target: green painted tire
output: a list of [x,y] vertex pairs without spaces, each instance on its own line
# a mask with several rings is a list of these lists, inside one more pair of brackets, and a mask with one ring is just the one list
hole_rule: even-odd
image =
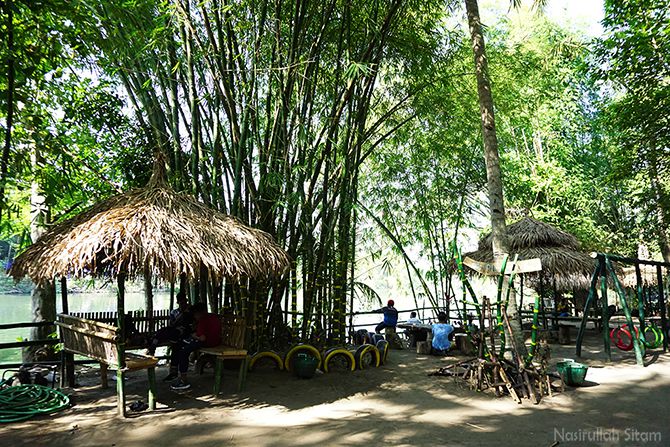
[[255,368],[258,361],[267,359],[271,359],[275,364],[276,369],[280,370],[284,370],[284,362],[280,355],[276,352],[272,351],[259,351],[252,356],[249,365],[249,371],[253,371]]
[[313,346],[308,344],[298,344],[290,349],[286,354],[284,361],[284,369],[288,371],[292,371],[293,369],[292,361],[294,356],[299,352],[306,352],[314,356],[318,360],[317,369],[321,368],[322,362],[322,357],[320,351]]
[[[646,348],[653,349],[659,348],[663,343],[664,339],[662,330],[652,323],[651,325],[645,326],[644,335],[641,339]],[[654,335],[654,341],[648,341],[646,337],[649,331]]]
[[354,356],[351,352],[344,348],[338,347],[340,348],[332,348],[328,350],[324,353],[323,360],[323,368],[324,372],[329,372],[332,368],[331,362],[335,359],[341,358],[345,360],[347,365],[347,370],[354,371],[356,368],[356,361]]

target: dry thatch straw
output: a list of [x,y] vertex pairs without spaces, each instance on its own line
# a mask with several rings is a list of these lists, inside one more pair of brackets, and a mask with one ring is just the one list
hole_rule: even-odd
[[80,214],[53,227],[15,259],[9,274],[17,280],[28,275],[35,283],[66,275],[79,276],[114,276],[123,271],[129,277],[143,275],[147,267],[152,274],[169,281],[176,280],[182,272],[190,278],[198,278],[202,265],[213,279],[248,277],[259,278],[282,275],[290,264],[289,257],[267,233],[247,226],[235,218],[221,213],[206,206],[188,194],[175,192],[166,182],[165,158],[159,155],[155,160],[153,176],[145,187],[114,196],[100,202]]
[[[590,283],[590,279],[596,267],[596,261],[587,253],[579,250],[579,243],[575,237],[546,223],[530,218],[525,218],[506,227],[506,242],[511,254],[518,254],[520,260],[537,258],[541,259],[543,269],[542,273],[546,288],[552,287],[552,282],[556,282],[557,290],[568,290],[588,288]],[[491,233],[480,240],[478,250],[464,255],[480,262],[493,263],[493,258]],[[530,281],[530,286],[536,288],[539,284],[539,274],[524,274],[525,278]]]
[[[657,267],[650,265],[640,264],[642,286],[651,287],[658,287],[657,274]],[[635,266],[630,266],[622,268],[622,273],[619,277],[623,286],[627,288],[637,288],[637,278]]]

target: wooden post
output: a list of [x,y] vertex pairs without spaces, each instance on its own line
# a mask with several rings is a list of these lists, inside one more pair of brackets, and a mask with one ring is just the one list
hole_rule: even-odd
[[611,362],[611,345],[609,325],[608,305],[607,282],[607,270],[604,258],[601,256],[598,257],[599,262],[601,294],[602,303],[601,304],[603,337],[604,349],[608,363]]
[[543,322],[543,327],[545,330],[548,328],[548,324],[545,310],[544,299],[544,284],[542,272],[540,272],[540,306]]
[[108,382],[108,365],[104,363],[100,362],[102,363],[99,363],[100,371],[101,383],[101,387],[102,389],[106,389],[109,387]]
[[[74,360],[74,355],[63,350],[61,352],[61,367],[60,386],[64,387],[66,384],[71,387],[75,387]],[[62,308],[61,313],[65,314],[69,314],[69,308],[67,286],[67,278],[63,275],[60,280],[61,296]]]
[[558,325],[558,301],[557,294],[556,281],[554,276],[552,283],[552,287],[554,303],[554,318],[552,323],[553,329],[557,329]]
[[155,410],[156,406],[156,386],[155,369],[156,368],[152,367],[147,369],[148,375],[149,388],[148,395],[148,404],[150,410]]
[[119,416],[126,417],[125,398],[125,385],[124,380],[126,364],[125,363],[125,345],[126,341],[125,326],[125,272],[119,272],[117,279],[118,290],[117,299],[117,323],[119,330],[119,337],[117,343],[118,354],[117,377],[117,408]]
[[662,269],[661,265],[657,265],[657,280],[658,286],[659,300],[661,316],[661,327],[663,335],[663,340],[664,352],[667,352],[668,348],[668,338],[670,335],[668,332],[668,326],[666,306],[666,300],[663,287],[663,280]]
[[169,310],[172,311],[174,310],[175,298],[175,286],[174,277],[170,282],[170,297]]
[[523,310],[524,286],[524,276],[522,273],[520,276],[519,274],[520,282],[520,294],[519,311],[519,315],[520,325],[523,329],[523,316],[522,318]]
[[[207,305],[211,304],[208,299],[208,282],[209,276],[208,271],[205,265],[201,261],[200,268],[197,286],[199,301]],[[215,309],[210,309],[211,312],[215,313],[218,311]]]
[[152,279],[152,275],[148,263],[145,263],[143,275],[144,277],[145,306],[146,316],[148,320],[148,330],[150,334],[154,334],[154,318],[153,320],[154,312],[153,294]]

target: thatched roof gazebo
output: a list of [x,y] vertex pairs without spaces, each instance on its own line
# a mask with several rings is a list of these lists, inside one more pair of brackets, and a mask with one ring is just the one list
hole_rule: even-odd
[[29,276],[35,283],[67,276],[119,276],[134,277],[147,274],[155,275],[172,282],[182,274],[190,278],[197,278],[204,267],[212,279],[233,278],[265,278],[283,274],[290,265],[289,257],[267,233],[247,226],[234,217],[226,215],[204,205],[188,194],[176,192],[167,184],[164,157],[158,156],[155,162],[153,175],[145,187],[110,197],[72,218],[57,224],[17,257],[8,273],[17,280]]
[[[520,260],[539,258],[542,264],[542,272],[533,274],[523,274],[533,287],[537,287],[541,280],[554,284],[557,290],[589,289],[590,279],[596,267],[596,261],[586,252],[581,251],[578,240],[572,235],[544,222],[531,218],[525,218],[506,227],[506,243],[512,256],[518,254]],[[463,255],[480,262],[493,263],[494,259],[492,248],[492,235],[488,234],[480,240],[478,250]]]
[[61,315],[57,323],[68,336],[63,338],[67,359],[62,358],[69,386],[74,386],[74,352],[112,363],[117,369],[118,412],[125,416],[124,376],[129,360],[149,371],[149,407],[155,407],[155,383],[154,368],[158,359],[145,356],[131,357],[126,353],[124,287],[126,277],[144,276],[147,296],[147,314],[152,315],[151,277],[158,276],[172,283],[178,278],[208,281],[251,279],[267,279],[281,275],[289,269],[290,259],[268,233],[249,227],[234,217],[225,215],[204,205],[188,194],[176,192],[168,185],[164,157],[159,154],[156,158],[152,177],[146,186],[105,199],[83,212],[54,226],[16,258],[8,273],[18,280],[28,275],[36,284],[61,278],[63,314],[68,314],[66,277],[98,276],[115,277],[118,283],[117,326],[100,326],[97,322]]

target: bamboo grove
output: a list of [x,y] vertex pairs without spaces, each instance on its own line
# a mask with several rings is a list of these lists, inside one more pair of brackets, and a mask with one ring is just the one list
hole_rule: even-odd
[[[412,93],[393,76],[406,63],[411,50],[432,51],[430,36],[421,34],[431,29],[431,2],[386,1],[330,2],[243,1],[239,2],[178,0],[167,2],[138,1],[122,5],[109,2],[80,5],[82,18],[89,24],[84,44],[87,54],[103,55],[95,63],[123,86],[148,146],[168,154],[172,183],[177,189],[187,190],[207,204],[274,235],[295,261],[290,276],[275,284],[247,284],[225,288],[221,302],[247,314],[253,328],[268,328],[252,336],[259,345],[271,337],[279,339],[284,318],[282,310],[290,312],[289,325],[303,334],[342,343],[345,336],[346,317],[352,298],[359,170],[366,157],[401,124],[392,120],[405,106]],[[203,298],[209,288],[202,283],[194,292]],[[217,284],[210,288],[211,303],[216,303]],[[299,310],[297,288],[303,291]],[[380,84],[396,87],[381,91]]]

